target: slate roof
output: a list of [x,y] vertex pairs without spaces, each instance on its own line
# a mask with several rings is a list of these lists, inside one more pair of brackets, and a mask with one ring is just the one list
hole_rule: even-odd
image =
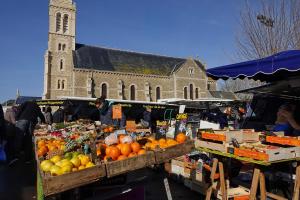
[[[76,68],[83,69],[90,69],[108,71],[125,72],[145,74],[158,75],[162,75],[166,76],[170,75],[180,67],[186,60],[186,59],[149,54],[141,53],[119,50],[100,47],[96,47],[82,44],[76,44],[76,49],[73,54],[74,66],[76,70]],[[200,62],[199,63],[202,66]]]

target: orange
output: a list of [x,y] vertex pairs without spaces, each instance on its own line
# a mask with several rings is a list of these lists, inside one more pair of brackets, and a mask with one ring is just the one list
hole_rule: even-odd
[[186,140],[186,135],[183,133],[179,133],[176,137],[176,141],[179,143],[184,143]]
[[145,145],[146,148],[151,148],[151,144],[153,144],[151,142],[147,142]]
[[110,148],[109,156],[114,160],[115,160],[119,157],[121,153],[119,149],[117,147],[113,146],[111,147]]
[[119,144],[118,143],[117,147],[121,152],[121,148],[123,144]]
[[150,148],[153,150],[157,148],[158,144],[152,143],[151,142]]
[[123,144],[121,147],[121,153],[126,156],[128,156],[131,152],[132,151],[131,146],[130,144]]
[[108,146],[105,150],[105,153],[106,155],[110,155],[110,153],[112,146]]
[[138,155],[141,155],[146,154],[146,150],[142,149],[138,152]]
[[127,158],[128,157],[124,155],[120,155],[117,159],[118,160],[123,160]]
[[106,155],[103,159],[105,161],[110,161],[111,159],[112,158]]
[[150,140],[152,142],[155,140],[154,137],[150,137],[146,139]]
[[139,143],[137,142],[135,142],[131,144],[132,151],[136,153],[138,153],[141,148]]
[[40,140],[40,142],[39,140],[37,145],[39,148],[46,145],[46,142],[44,140]]
[[167,142],[166,141],[166,139],[162,138],[158,140],[159,144]]
[[128,156],[128,158],[132,157],[137,156],[137,153],[133,152],[131,152]]

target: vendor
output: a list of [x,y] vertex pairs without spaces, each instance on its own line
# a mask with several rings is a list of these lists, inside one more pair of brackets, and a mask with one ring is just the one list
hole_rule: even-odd
[[274,127],[273,131],[284,131],[284,135],[289,136],[300,136],[300,114],[299,109],[300,109],[298,105],[297,106],[292,104],[283,104],[283,105],[279,107],[277,114],[277,119],[275,123],[275,127]]
[[96,108],[99,110],[100,114],[99,121],[101,121],[101,124],[110,125],[118,125],[122,128],[125,127],[125,120],[126,120],[124,115],[122,112],[122,119],[119,121],[121,122],[115,121],[112,119],[112,106],[113,102],[108,102],[104,96],[100,96],[102,97],[96,99],[95,104]]

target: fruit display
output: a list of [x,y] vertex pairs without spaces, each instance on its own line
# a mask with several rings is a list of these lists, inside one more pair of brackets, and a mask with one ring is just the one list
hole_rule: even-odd
[[187,139],[186,135],[183,133],[179,133],[175,139],[167,138],[166,139],[162,138],[158,140],[151,136],[149,137],[145,137],[137,138],[133,139],[131,136],[122,134],[118,136],[114,135],[107,136],[104,141],[97,144],[97,156],[102,160],[106,162],[119,160],[123,160],[129,158],[141,155],[146,154],[147,151],[153,151],[161,149],[165,149],[176,145],[184,143]]
[[69,152],[64,155],[65,156],[56,155],[51,158],[51,159],[41,161],[40,165],[40,169],[44,172],[46,173],[50,173],[52,176],[56,176],[76,171],[81,170],[95,166],[95,164],[93,163],[88,155],[85,155],[78,152]]

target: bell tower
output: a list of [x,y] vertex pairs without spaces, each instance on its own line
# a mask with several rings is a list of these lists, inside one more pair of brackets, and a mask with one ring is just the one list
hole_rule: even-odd
[[72,93],[72,82],[73,60],[72,52],[75,50],[75,39],[76,17],[76,6],[73,0],[50,0],[49,7],[49,23],[48,44],[48,48],[45,54],[44,84],[44,88],[43,99],[55,99],[59,96],[70,96]]

